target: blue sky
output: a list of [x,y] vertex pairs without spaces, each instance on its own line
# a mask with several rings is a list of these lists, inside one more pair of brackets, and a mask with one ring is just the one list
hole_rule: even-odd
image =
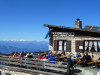
[[48,30],[48,28],[44,27],[43,24],[48,24],[62,26],[70,27],[74,27],[74,20],[75,22],[76,18],[80,18],[81,19],[83,23],[83,28],[85,25],[100,26],[100,1],[98,0],[0,0],[0,40],[27,40],[34,41],[32,40],[43,41],[48,41],[48,39],[44,39],[45,36]]

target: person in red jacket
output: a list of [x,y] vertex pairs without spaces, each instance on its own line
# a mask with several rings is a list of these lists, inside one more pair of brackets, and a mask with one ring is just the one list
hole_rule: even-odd
[[13,56],[14,54],[14,52],[12,52],[11,51],[10,56]]
[[39,53],[38,56],[37,60],[41,60],[42,57],[41,57]]

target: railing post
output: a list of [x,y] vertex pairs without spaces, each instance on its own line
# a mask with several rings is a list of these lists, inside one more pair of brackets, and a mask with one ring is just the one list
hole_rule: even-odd
[[45,72],[45,60],[43,63],[43,68]]
[[67,72],[69,75],[69,64],[67,62]]
[[9,65],[10,63],[10,55],[8,59],[9,61]]
[[26,64],[26,56],[25,58],[25,66]]

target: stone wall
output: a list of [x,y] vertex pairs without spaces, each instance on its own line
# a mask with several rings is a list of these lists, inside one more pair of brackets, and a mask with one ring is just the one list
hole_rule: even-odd
[[[53,42],[53,44],[55,39],[56,40],[70,40],[71,42],[71,52],[74,54],[76,54],[75,50],[76,44],[75,46],[75,41],[78,40],[84,41],[85,40],[100,40],[100,38],[90,37],[85,37],[87,36],[83,37],[77,36],[79,37],[54,37]],[[95,58],[98,58],[100,55],[100,53],[99,52],[95,52],[93,53]],[[53,45],[53,46],[49,45],[49,50],[50,50],[54,51],[54,43]],[[88,54],[93,54],[91,52]]]

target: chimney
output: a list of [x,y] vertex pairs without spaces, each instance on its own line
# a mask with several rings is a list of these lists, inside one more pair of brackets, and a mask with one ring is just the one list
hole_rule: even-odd
[[82,21],[79,20],[81,19],[76,19],[74,26],[76,28],[82,29]]

